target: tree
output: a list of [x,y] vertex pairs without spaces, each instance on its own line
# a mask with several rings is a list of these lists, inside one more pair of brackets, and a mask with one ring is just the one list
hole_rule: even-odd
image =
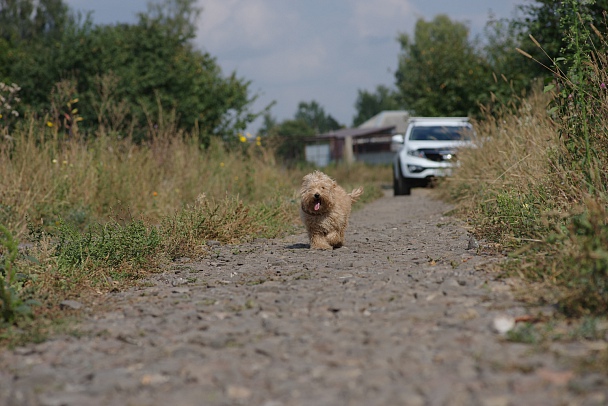
[[271,145],[273,145],[276,155],[287,165],[293,165],[303,161],[305,157],[304,152],[306,139],[315,135],[332,131],[342,127],[331,115],[327,114],[323,108],[314,100],[308,103],[306,102],[300,102],[293,119],[284,120],[280,124],[268,113],[264,115],[264,122],[259,134],[268,136]]
[[375,93],[373,93],[363,90],[358,90],[358,96],[355,105],[358,114],[353,119],[353,127],[356,127],[380,112],[388,110],[399,110],[404,108],[398,101],[396,92],[383,85],[377,85]]
[[304,102],[300,102],[293,118],[297,121],[301,121],[310,127],[315,133],[324,133],[341,128],[341,125],[330,115],[325,113],[324,109],[314,100],[309,103]]
[[[41,114],[48,112],[50,101],[49,96],[56,83],[68,79],[77,84],[75,97],[79,99],[79,113],[82,117],[81,129],[91,133],[97,128],[99,115],[94,107],[99,96],[97,89],[99,78],[110,75],[118,79],[112,94],[115,101],[124,104],[137,136],[144,137],[150,124],[157,120],[161,111],[168,112],[175,111],[178,127],[187,130],[198,129],[202,141],[206,144],[209,136],[228,137],[241,131],[259,115],[251,110],[256,95],[251,95],[249,89],[250,82],[237,76],[236,71],[225,76],[213,56],[194,48],[192,41],[196,27],[196,18],[199,13],[195,0],[163,0],[162,4],[151,4],[148,13],[140,13],[138,23],[94,26],[88,18],[84,20],[51,18],[52,21],[64,21],[63,26],[54,31],[58,35],[50,35],[47,28],[39,30],[40,34],[18,44],[12,52],[3,52],[0,38],[0,78],[20,84],[23,102]],[[13,0],[11,6],[20,3],[6,12],[6,16],[22,15],[32,0]],[[55,4],[60,10],[61,0],[46,0],[47,4]],[[15,27],[28,26],[26,21],[14,23]],[[40,28],[55,26],[39,23]]]
[[14,43],[31,40],[42,36],[55,38],[59,37],[66,24],[71,18],[68,7],[64,4],[62,0],[41,0],[37,1],[29,0],[0,0],[0,37],[7,41]]
[[445,15],[439,15],[429,23],[420,18],[416,24],[413,38],[404,33],[398,36],[401,47],[399,58],[399,65],[395,75],[400,104],[419,115],[438,116],[466,116],[476,111],[479,103],[485,102],[488,98],[487,88],[491,75],[483,58],[468,40],[468,29],[464,24],[452,21]]
[[292,120],[285,120],[278,125],[272,128],[269,134],[270,142],[274,147],[276,155],[282,160],[285,165],[292,166],[300,162],[304,161],[305,157],[304,155],[305,143],[306,138],[314,136],[316,132],[307,122],[302,119],[294,119]]
[[278,122],[276,118],[271,115],[270,112],[267,112],[263,114],[263,123],[259,130],[258,129],[258,134],[262,136],[269,136],[273,130],[274,128],[278,126]]
[[[518,9],[522,16],[518,19],[513,19],[513,24],[520,30],[521,42],[521,48],[541,63],[533,67],[533,76],[548,76],[548,70],[542,66],[553,67],[553,60],[559,57],[565,57],[566,61],[571,60],[570,56],[573,50],[569,50],[567,36],[563,29],[562,19],[570,17],[566,15],[571,8],[564,8],[565,1],[545,0],[535,0],[530,4],[519,5]],[[594,1],[581,1],[576,4],[579,10],[578,15],[586,15],[597,28],[606,27],[606,13],[608,9],[608,0],[596,0]],[[594,38],[592,48],[603,49],[603,41],[599,38]],[[530,34],[541,45],[541,49],[529,38]],[[564,67],[564,72],[568,67]]]
[[497,20],[491,19],[486,25],[484,30],[485,38],[483,49],[483,55],[493,79],[488,84],[487,91],[491,94],[493,103],[503,106],[513,99],[514,95],[520,96],[524,92],[530,89],[535,80],[538,73],[538,64],[519,53],[516,49],[521,48],[521,28],[506,19]]

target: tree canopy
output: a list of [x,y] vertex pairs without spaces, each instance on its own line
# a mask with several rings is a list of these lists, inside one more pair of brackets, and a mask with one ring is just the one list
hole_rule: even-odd
[[294,116],[295,120],[304,122],[312,131],[318,134],[325,133],[330,131],[339,129],[341,126],[333,117],[325,112],[324,108],[319,105],[320,104],[313,100],[310,102],[300,102],[297,110]]
[[398,94],[401,104],[418,115],[439,116],[445,115],[454,116],[466,116],[474,111],[483,100],[482,96],[487,88],[488,81],[483,79],[489,75],[488,67],[468,38],[468,29],[464,24],[452,21],[445,15],[439,15],[429,22],[419,19],[416,24],[413,38],[406,34],[400,34],[398,40],[401,46],[398,68],[395,75]]
[[[75,84],[73,99],[79,99],[79,113],[83,119],[81,129],[94,130],[103,118],[95,107],[102,103],[101,98],[109,95],[127,110],[125,114],[136,128],[145,129],[162,112],[175,111],[178,126],[187,130],[197,129],[203,139],[210,136],[229,136],[245,129],[258,115],[251,110],[256,96],[249,93],[249,81],[238,77],[235,72],[225,76],[215,58],[193,46],[196,18],[200,12],[194,0],[165,0],[161,3],[151,3],[147,13],[139,13],[137,24],[93,25],[89,18],[82,19],[72,16],[61,0],[0,0],[0,80],[17,83],[22,89],[23,103],[38,113],[50,110],[51,94],[57,83],[68,79]],[[101,81],[112,84],[112,89],[105,88],[107,95],[100,95]]]
[[353,120],[353,126],[358,126],[380,112],[387,110],[398,110],[402,109],[402,105],[398,101],[396,92],[384,85],[378,85],[374,93],[363,90],[358,90],[358,96],[355,105],[357,113]]
[[[606,30],[606,13],[608,9],[608,0],[577,1],[575,4],[578,11],[575,15],[570,15],[576,10],[566,5],[573,1],[535,0],[517,7],[522,17],[510,21],[519,31],[520,48],[531,55],[541,63],[534,66],[533,75],[548,75],[547,69],[542,66],[552,67],[555,59],[559,57],[568,57],[573,52],[567,45],[571,42],[567,39],[568,33],[563,30],[563,26],[574,26],[573,22],[565,24],[560,24],[567,19],[578,18],[582,15],[588,16],[590,20],[583,23],[592,23],[598,28]],[[594,48],[601,49],[603,44],[600,38],[595,37],[591,39]],[[529,37],[533,36],[536,41],[543,49],[539,48]]]

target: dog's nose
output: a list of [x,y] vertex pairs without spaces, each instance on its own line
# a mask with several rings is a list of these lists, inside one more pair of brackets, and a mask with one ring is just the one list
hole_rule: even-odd
[[315,199],[316,199],[320,198],[320,194],[319,193],[315,193],[314,195]]

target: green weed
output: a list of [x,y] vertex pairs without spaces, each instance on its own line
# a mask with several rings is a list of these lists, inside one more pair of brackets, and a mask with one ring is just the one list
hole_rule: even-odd
[[530,344],[534,344],[538,343],[540,339],[540,335],[533,323],[525,323],[507,332],[507,340],[514,342]]
[[32,314],[32,305],[40,304],[36,301],[31,299],[27,300],[23,300],[21,296],[23,285],[27,280],[27,276],[17,270],[16,263],[18,252],[18,243],[6,227],[0,224],[0,253],[4,252],[3,256],[0,256],[1,263],[0,264],[0,314],[4,323],[13,323],[17,318],[30,317]]
[[146,226],[140,219],[123,225],[114,220],[104,224],[98,224],[90,227],[88,231],[82,233],[72,224],[61,222],[57,230],[58,243],[56,247],[57,265],[60,272],[67,270],[72,273],[76,269],[110,269],[112,278],[126,278],[135,276],[124,270],[153,266],[156,259],[161,242],[161,238],[156,228]]
[[556,58],[543,90],[538,89],[524,99],[518,100],[516,111],[509,105],[477,123],[476,130],[480,137],[479,148],[461,151],[461,165],[450,180],[443,183],[443,195],[460,204],[457,213],[469,220],[477,237],[510,248],[513,260],[504,263],[505,271],[541,284],[545,291],[535,296],[558,306],[567,316],[605,315],[608,309],[608,173],[605,169],[608,165],[608,89],[608,56],[594,49],[591,35],[595,32],[604,50],[608,45],[603,36],[582,13],[579,2],[569,0],[561,3],[560,12],[569,56]]

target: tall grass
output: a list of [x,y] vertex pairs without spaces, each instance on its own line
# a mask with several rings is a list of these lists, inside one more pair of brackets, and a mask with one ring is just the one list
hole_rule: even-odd
[[496,116],[487,115],[476,126],[479,138],[477,148],[461,152],[461,165],[452,179],[446,182],[444,193],[459,203],[460,212],[469,219],[478,236],[505,246],[517,255],[506,264],[508,270],[536,282],[542,282],[548,287],[538,297],[550,303],[557,303],[565,314],[574,316],[587,315],[605,315],[608,311],[608,135],[608,61],[605,52],[588,51],[580,42],[589,35],[580,33],[594,29],[606,50],[608,45],[599,32],[577,13],[577,2],[564,2],[572,7],[569,23],[577,26],[570,30],[574,53],[568,71],[562,71],[556,63],[553,71],[555,82],[507,107]]
[[195,137],[185,137],[160,134],[150,144],[137,145],[129,140],[122,140],[99,134],[92,140],[59,142],[41,137],[45,130],[32,120],[24,133],[13,136],[11,142],[0,143],[0,160],[4,163],[0,180],[0,223],[4,223],[20,237],[26,236],[27,219],[44,227],[55,224],[60,218],[85,225],[111,216],[123,218],[133,215],[143,217],[152,222],[157,222],[188,202],[193,203],[200,194],[219,199],[226,195],[239,196],[244,202],[265,201],[278,195],[289,196],[293,194],[293,181],[281,168],[274,165],[272,155],[261,147],[243,145],[240,151],[228,151],[218,141],[202,151]]
[[[608,167],[608,149],[594,155],[591,167],[596,175],[590,178],[577,162],[559,134],[560,124],[549,113],[552,96],[538,91],[521,102],[515,114],[507,112],[497,117],[487,117],[476,125],[479,138],[477,148],[460,152],[461,165],[452,178],[443,183],[442,193],[458,204],[459,213],[469,221],[478,237],[502,245],[509,251],[519,253],[515,261],[507,262],[508,270],[533,281],[548,284],[543,297],[549,303],[559,303],[564,313],[572,315],[605,314],[608,309],[608,220],[607,212],[608,198],[604,192],[605,184],[599,169]],[[598,132],[590,131],[590,143],[597,147]]]
[[[180,257],[199,257],[208,255],[208,240],[232,244],[260,237],[272,238],[294,230],[299,224],[297,191],[303,177],[311,168],[286,169],[276,163],[273,152],[262,140],[254,143],[239,141],[227,144],[217,139],[204,149],[194,134],[186,134],[177,129],[173,115],[164,116],[149,121],[149,142],[137,144],[108,124],[86,139],[77,131],[78,116],[74,113],[67,131],[63,122],[47,118],[16,117],[10,127],[0,123],[0,224],[6,225],[6,240],[0,240],[0,259],[5,258],[0,270],[0,313],[6,315],[0,323],[0,341],[18,342],[43,337],[49,323],[61,315],[59,303],[66,299],[89,300],[110,290],[127,288],[140,278],[163,267],[167,262]],[[388,167],[371,170],[362,164],[346,167],[330,167],[325,170],[345,187],[364,185],[366,202],[382,195],[380,184],[391,175]],[[22,246],[22,255],[16,256],[16,240],[29,243]],[[65,101],[72,107],[78,100],[68,96]]]

